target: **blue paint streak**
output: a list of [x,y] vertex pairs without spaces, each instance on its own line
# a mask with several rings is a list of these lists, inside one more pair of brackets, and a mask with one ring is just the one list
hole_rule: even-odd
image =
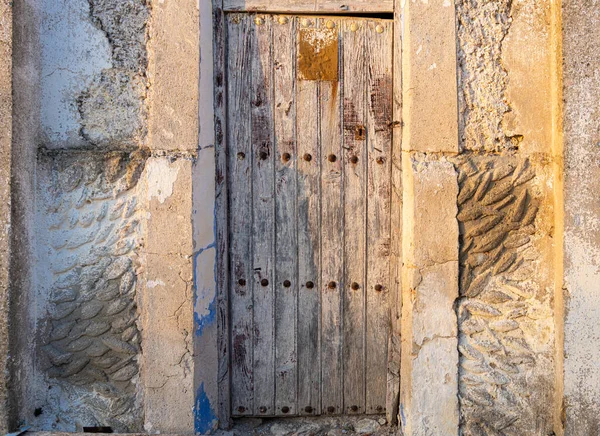
[[[217,303],[215,294],[215,296],[208,306],[208,314],[201,316],[196,312],[194,312],[195,328],[195,332],[196,336],[202,336],[204,329],[214,323],[216,319],[216,309]],[[207,250],[216,248],[216,244],[214,242],[194,254],[193,260],[194,276],[193,283],[194,307],[196,307],[198,296],[198,288],[197,283],[198,277],[196,276],[197,266],[197,261],[200,254]],[[213,280],[216,288],[216,261],[215,263]]]
[[216,299],[213,299],[208,308],[209,312],[208,314],[201,317],[196,313],[194,313],[195,323],[196,323],[195,332],[196,336],[198,337],[203,335],[204,329],[214,323],[216,319]]
[[400,404],[400,409],[401,423],[402,427],[405,427],[406,425],[406,418],[404,414],[404,409],[403,404]]
[[209,400],[204,389],[204,384],[202,383],[197,390],[194,408],[194,428],[196,434],[209,434],[214,430],[217,424],[217,418],[212,408]]

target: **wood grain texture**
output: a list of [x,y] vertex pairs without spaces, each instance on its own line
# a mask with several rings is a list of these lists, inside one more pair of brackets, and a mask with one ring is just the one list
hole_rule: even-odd
[[367,164],[365,108],[366,100],[365,36],[364,23],[347,20],[340,23],[343,37],[343,98],[342,117],[343,121],[344,209],[344,286],[341,290],[343,297],[343,355],[344,377],[344,412],[350,414],[362,414],[365,410],[365,299],[366,267],[366,174]]
[[[229,191],[230,223],[232,362],[232,407],[234,415],[280,416],[353,413],[384,413],[388,364],[390,265],[392,114],[392,21],[324,17],[234,14],[229,17],[229,74],[233,79],[228,88],[228,163]],[[313,35],[334,38],[339,49],[337,74],[323,81],[298,77],[298,35],[303,27],[327,30]]]
[[367,349],[366,371],[368,375],[367,382],[366,413],[381,413],[385,410],[387,369],[382,363],[387,361],[387,348],[390,331],[389,312],[389,302],[390,280],[389,275],[390,245],[391,169],[392,78],[392,43],[393,29],[390,22],[377,23],[369,21],[366,26],[366,38],[369,42],[366,52],[368,71],[367,81],[368,97],[367,124],[368,149],[369,153],[367,195],[368,200],[367,221],[368,248],[367,257],[367,321],[366,325]]
[[[341,85],[340,81],[323,81],[319,83],[320,91],[319,108],[321,121],[320,126],[320,137],[322,170],[321,175],[321,246],[322,266],[321,271],[322,315],[322,337],[326,339],[321,342],[322,364],[321,370],[322,382],[322,413],[342,413],[343,398],[342,349],[342,304],[341,291],[343,287],[343,225],[344,221],[343,196],[343,167],[342,162],[340,104]],[[319,26],[325,26],[325,19],[319,19]]]
[[275,157],[273,147],[273,98],[272,21],[263,16],[255,16],[253,26],[251,66],[252,74],[251,103],[252,173],[252,212],[253,216],[252,235],[253,296],[254,388],[254,415],[270,415],[274,413],[274,349],[275,345],[274,326],[274,219],[274,163]]
[[[250,19],[241,15],[230,15],[227,20],[228,47],[227,78],[228,104],[227,108],[228,126],[227,134],[229,151],[228,162],[228,172],[229,210],[233,211],[229,217],[230,287],[231,303],[230,313],[231,321],[232,373],[231,377],[232,411],[235,416],[253,414],[253,357],[252,293],[251,244],[252,214],[247,212],[252,210],[252,157],[250,129],[251,42]],[[234,213],[237,211],[248,211],[245,213]]]
[[275,265],[276,270],[275,295],[275,415],[296,415],[297,379],[296,334],[298,280],[297,275],[297,213],[296,208],[297,190],[296,165],[297,161],[295,120],[296,116],[295,81],[296,51],[296,22],[284,16],[272,16],[273,37],[274,94],[275,188],[275,226],[276,230]]
[[224,7],[226,11],[241,11],[293,13],[310,12],[334,12],[340,14],[355,12],[362,12],[389,13],[393,12],[393,0],[374,1],[372,0],[352,0],[345,2],[341,1],[319,0],[282,0],[275,2],[268,0],[224,0]]
[[319,139],[319,84],[315,81],[296,81],[297,116],[296,120],[298,157],[297,171],[298,231],[298,270],[299,284],[298,307],[298,413],[303,414],[320,414],[321,408],[320,384],[321,350],[321,323],[320,230],[320,207],[321,203],[320,176],[322,161]]
[[216,231],[216,270],[217,316],[218,382],[218,419],[220,428],[228,428],[231,423],[231,390],[230,351],[229,331],[230,325],[229,273],[228,196],[227,182],[228,178],[227,169],[227,139],[225,134],[227,130],[226,109],[226,93],[224,77],[226,73],[225,40],[226,21],[222,8],[222,0],[214,0],[213,5],[213,44],[214,72],[213,76],[214,100],[215,177],[215,209],[217,217],[215,221]]

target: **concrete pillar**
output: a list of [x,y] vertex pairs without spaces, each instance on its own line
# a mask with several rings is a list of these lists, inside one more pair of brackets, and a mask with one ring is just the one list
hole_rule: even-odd
[[403,261],[402,282],[400,409],[399,415],[403,434],[409,436],[439,434],[449,435],[458,434],[459,415],[458,398],[458,379],[457,320],[453,305],[458,297],[458,225],[456,220],[458,187],[456,171],[447,157],[458,153],[455,10],[453,1],[436,0],[428,2],[402,2],[404,19],[402,76],[403,88],[402,183],[403,190],[402,257]]

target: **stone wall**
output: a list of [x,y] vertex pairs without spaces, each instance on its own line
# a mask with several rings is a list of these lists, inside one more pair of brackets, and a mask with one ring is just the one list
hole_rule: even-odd
[[563,0],[563,9],[564,133],[565,161],[564,166],[565,188],[565,214],[564,218],[565,240],[565,291],[564,403],[565,435],[587,435],[600,433],[600,371],[597,362],[600,351],[598,316],[600,312],[600,226],[598,204],[600,144],[598,117],[600,109],[600,75],[597,66],[600,61],[600,3],[596,1],[581,1]]
[[[141,0],[69,0],[57,1],[21,1],[15,9],[17,90],[13,99],[18,110],[13,148],[18,164],[12,169],[16,179],[13,245],[20,246],[13,258],[13,272],[19,279],[13,283],[11,388],[11,428],[26,424],[37,430],[70,431],[109,427],[116,432],[158,432],[189,433],[193,431],[193,287],[192,198],[191,175],[198,144],[198,90],[188,84],[198,82],[198,12],[196,3],[179,4]],[[177,26],[179,33],[164,31]]]
[[8,430],[8,417],[6,411],[8,398],[6,374],[8,353],[8,334],[9,264],[10,260],[11,198],[11,154],[12,132],[12,12],[9,0],[2,0],[0,4],[0,157],[0,263],[0,416],[0,433],[6,434]]

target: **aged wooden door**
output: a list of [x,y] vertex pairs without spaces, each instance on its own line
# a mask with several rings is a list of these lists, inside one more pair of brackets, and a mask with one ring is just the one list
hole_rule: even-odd
[[233,416],[285,416],[315,414],[372,414],[385,412],[388,338],[390,330],[390,267],[389,263],[392,131],[392,20],[377,19],[241,14],[227,15],[227,125],[228,165],[227,170],[229,233],[231,373],[231,406]]

